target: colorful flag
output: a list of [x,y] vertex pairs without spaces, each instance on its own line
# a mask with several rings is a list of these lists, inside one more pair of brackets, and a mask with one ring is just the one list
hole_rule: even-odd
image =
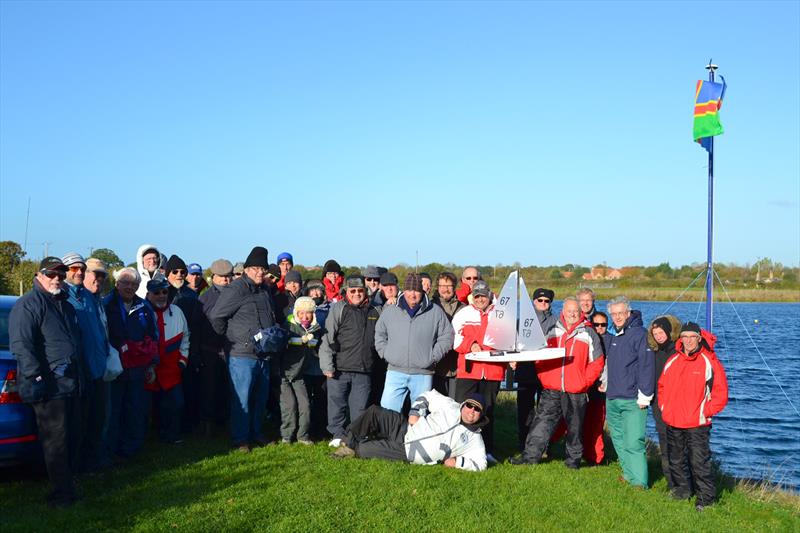
[[710,151],[710,137],[722,134],[724,130],[719,120],[719,116],[718,112],[721,106],[726,87],[725,79],[721,77],[723,84],[708,81],[698,80],[696,87],[696,95],[694,111],[693,139],[699,143],[708,151]]

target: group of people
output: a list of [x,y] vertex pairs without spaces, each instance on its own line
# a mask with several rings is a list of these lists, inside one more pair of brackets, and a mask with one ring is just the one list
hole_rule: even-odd
[[53,492],[47,497],[52,506],[67,506],[76,500],[72,474],[111,467],[114,458],[130,458],[142,448],[149,422],[164,443],[180,444],[185,434],[200,431],[210,433],[229,423],[232,447],[243,453],[271,443],[262,425],[268,416],[279,429],[281,443],[309,444],[326,439],[337,457],[385,458],[478,471],[497,461],[494,456],[494,409],[500,387],[511,367],[517,386],[519,456],[509,459],[511,464],[536,464],[547,454],[549,444],[566,434],[566,467],[604,462],[603,431],[606,421],[627,483],[647,488],[648,474],[645,452],[645,419],[651,403],[659,432],[663,469],[673,496],[685,499],[696,493],[699,510],[716,500],[708,446],[711,420],[728,402],[724,369],[714,354],[714,335],[672,316],[658,317],[646,330],[640,315],[623,296],[608,303],[609,315],[595,309],[593,292],[586,288],[564,299],[560,316],[550,310],[556,294],[545,287],[534,290],[533,303],[548,346],[565,348],[565,358],[524,363],[475,362],[466,357],[471,352],[493,350],[485,335],[495,295],[476,267],[465,268],[460,279],[448,271],[435,277],[411,272],[402,283],[385,268],[371,266],[347,276],[335,260],[325,262],[320,279],[302,279],[290,253],[282,253],[272,265],[265,247],[255,246],[243,263],[214,260],[207,281],[199,264],[164,254],[156,245],[144,244],[137,251],[137,266],[115,270],[112,291],[102,294],[109,271],[101,261],[74,253],[42,259],[32,290],[17,300],[10,317],[11,349],[18,361],[18,392],[33,407]]

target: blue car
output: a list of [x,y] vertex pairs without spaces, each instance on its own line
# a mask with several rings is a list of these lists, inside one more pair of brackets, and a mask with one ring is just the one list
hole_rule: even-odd
[[0,464],[14,463],[34,459],[40,455],[41,450],[37,434],[34,414],[30,406],[22,402],[16,390],[16,382],[17,362],[9,349],[9,314],[18,297],[12,296],[0,296]]

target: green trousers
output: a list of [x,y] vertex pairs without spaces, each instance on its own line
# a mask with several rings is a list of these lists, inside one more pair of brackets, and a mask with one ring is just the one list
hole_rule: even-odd
[[647,409],[640,409],[635,400],[615,399],[606,401],[607,409],[606,417],[613,443],[623,471],[624,478],[631,484],[637,486],[648,487],[648,471],[645,446]]

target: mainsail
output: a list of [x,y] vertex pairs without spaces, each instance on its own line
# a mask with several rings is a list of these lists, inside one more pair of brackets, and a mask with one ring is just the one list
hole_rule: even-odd
[[531,350],[537,350],[546,346],[546,340],[532,302],[529,296],[523,278],[519,279],[519,320],[518,325],[516,351]]
[[487,327],[483,343],[497,350],[510,351],[516,351],[518,294],[518,274],[515,270],[509,276],[495,302],[493,311],[489,314]]

